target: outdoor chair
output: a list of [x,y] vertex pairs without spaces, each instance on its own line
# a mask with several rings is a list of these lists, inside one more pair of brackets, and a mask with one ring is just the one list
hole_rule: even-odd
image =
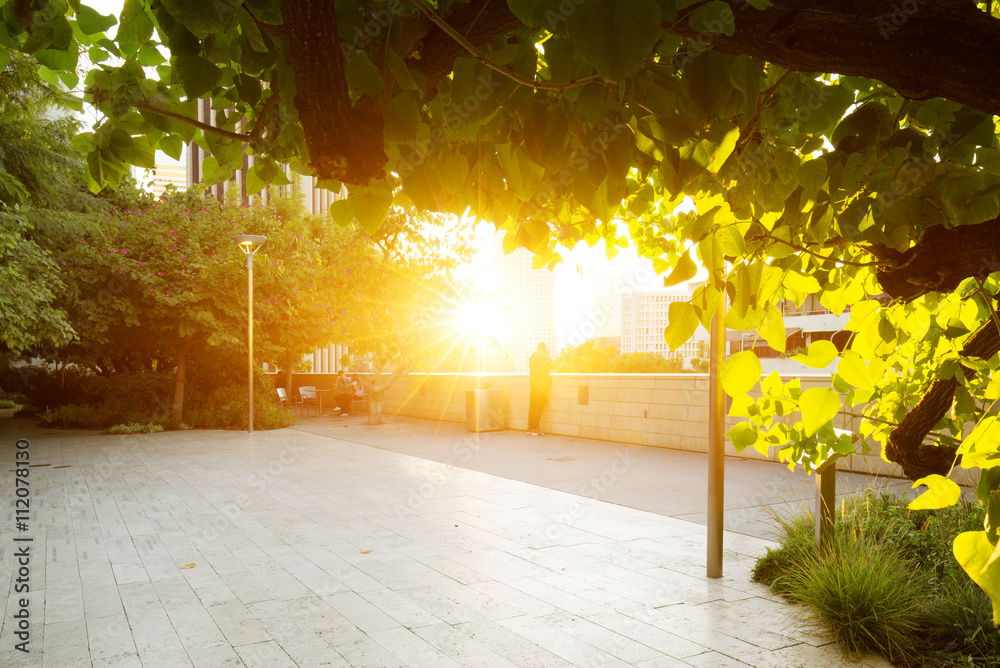
[[299,406],[303,405],[301,394],[290,397],[289,396],[284,388],[277,388],[277,392],[280,405],[285,406],[297,411]]
[[318,414],[319,404],[316,392],[316,386],[300,386],[298,389],[300,397],[300,404],[305,408],[311,406],[315,406]]

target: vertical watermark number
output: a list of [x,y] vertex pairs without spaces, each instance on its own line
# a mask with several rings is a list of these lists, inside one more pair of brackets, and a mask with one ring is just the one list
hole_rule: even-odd
[[14,634],[17,641],[14,646],[17,650],[28,653],[30,638],[29,598],[30,590],[30,549],[33,538],[29,535],[30,509],[30,442],[24,438],[16,441],[15,468],[15,527],[18,533],[13,539],[15,543],[14,558],[14,593],[20,596],[16,601],[14,618],[16,623]]

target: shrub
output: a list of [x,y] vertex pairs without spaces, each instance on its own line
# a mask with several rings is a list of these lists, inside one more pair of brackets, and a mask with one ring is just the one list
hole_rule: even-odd
[[48,409],[38,414],[43,425],[53,427],[94,429],[105,429],[113,425],[124,423],[158,423],[157,419],[151,419],[150,415],[144,411],[124,409],[116,404],[109,403],[96,405],[84,404],[70,404]]
[[951,553],[951,544],[958,533],[982,528],[985,510],[976,503],[962,502],[949,508],[932,511],[908,511],[908,499],[898,495],[882,495],[868,490],[861,496],[842,503],[837,514],[834,544],[822,557],[815,552],[812,514],[807,512],[790,517],[775,517],[780,532],[780,546],[771,549],[755,563],[753,577],[790,601],[808,607],[811,617],[832,631],[844,651],[852,656],[867,650],[878,651],[899,664],[928,666],[977,665],[1000,666],[1000,634],[992,627],[992,606],[986,594],[966,576]]
[[13,400],[7,399],[0,399],[0,409],[8,409],[16,407],[17,405]]
[[163,425],[152,423],[143,424],[139,423],[115,424],[106,430],[107,434],[117,435],[143,433],[155,433],[164,431]]
[[[214,429],[247,429],[248,399],[247,387],[244,376],[243,382],[230,384],[205,394],[193,392],[192,400],[186,402],[184,421],[194,427]],[[297,419],[292,409],[280,405],[274,387],[274,378],[258,369],[255,375],[254,412],[254,428],[263,430],[283,428],[295,423]]]
[[785,582],[795,602],[808,606],[812,617],[830,629],[846,654],[858,659],[865,651],[876,651],[895,662],[911,660],[922,648],[917,639],[922,620],[921,605],[925,593],[914,575],[913,565],[898,548],[875,540],[841,535],[836,539],[830,553],[821,558],[807,558],[792,571]]

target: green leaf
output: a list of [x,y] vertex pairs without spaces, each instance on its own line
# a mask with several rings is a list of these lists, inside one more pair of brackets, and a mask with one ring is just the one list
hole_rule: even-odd
[[360,192],[351,195],[348,199],[352,212],[364,231],[371,232],[377,230],[385,220],[389,212],[393,198],[392,193],[387,190],[379,189]]
[[120,22],[115,39],[119,44],[142,44],[148,41],[152,35],[154,28],[153,23],[146,11],[142,0],[125,0],[120,17]]
[[807,348],[806,353],[795,355],[793,359],[803,364],[812,368],[822,368],[828,366],[838,356],[838,351],[836,347],[832,342],[824,340],[812,342]]
[[751,390],[760,378],[762,371],[762,364],[752,351],[741,351],[731,356],[723,363],[721,371],[721,381],[724,391],[734,398],[745,394]]
[[219,183],[232,177],[232,169],[220,166],[216,157],[211,155],[204,158],[202,164],[203,180],[206,185]]
[[874,384],[869,371],[868,367],[862,357],[856,351],[850,350],[846,350],[842,355],[837,367],[837,373],[841,378],[855,387],[866,390],[870,390],[874,389]]
[[237,0],[161,0],[162,4],[172,16],[198,38],[202,39],[225,28],[234,16],[237,8],[242,2]]
[[684,252],[677,264],[668,276],[664,278],[663,285],[665,287],[673,286],[695,277],[697,273],[697,266],[691,258],[689,249]]
[[671,350],[676,350],[691,338],[700,323],[698,316],[693,306],[688,302],[670,302],[668,309],[668,325],[664,333],[664,337]]
[[351,88],[360,92],[374,97],[385,89],[385,85],[378,67],[373,64],[365,51],[358,51],[349,61],[346,68],[346,72],[348,83]]
[[708,3],[697,8],[691,15],[689,21],[691,28],[701,33],[714,34],[724,34],[731,37],[735,31],[735,22],[733,12],[729,5],[721,0],[713,0]]
[[839,394],[833,390],[826,388],[811,388],[802,393],[799,400],[804,432],[807,437],[813,436],[818,430],[831,421],[840,410],[842,405]]
[[420,122],[420,112],[413,94],[409,92],[403,92],[391,100],[387,107],[385,117],[385,137],[392,142],[412,142],[417,139]]
[[762,323],[758,329],[759,334],[763,337],[772,348],[779,352],[785,352],[786,344],[786,335],[783,317],[780,309],[776,306],[772,305],[767,309]]
[[907,508],[911,510],[929,510],[945,508],[956,504],[961,496],[961,488],[953,481],[938,474],[932,474],[916,480],[910,487],[914,489],[922,485],[928,486],[927,490],[908,504]]
[[738,453],[747,447],[754,446],[758,440],[758,435],[751,422],[739,422],[728,431],[726,435],[730,440]]
[[213,90],[220,82],[222,78],[222,71],[215,63],[201,56],[178,56],[174,64],[174,69],[177,73],[188,98],[198,98]]
[[86,35],[90,35],[103,32],[117,23],[116,19],[113,15],[103,16],[89,6],[81,6],[76,15],[77,23],[81,31]]
[[661,15],[659,3],[655,0],[588,0],[577,7],[569,17],[568,24],[569,34],[579,55],[596,68],[602,76],[612,81],[620,81],[629,74],[647,57],[662,32],[660,25]]
[[337,199],[332,202],[329,207],[329,213],[336,224],[342,227],[348,227],[354,221],[354,215],[347,199]]
[[993,617],[994,626],[1000,625],[1000,562],[995,558],[996,552],[985,531],[970,531],[958,534],[953,544],[953,553],[956,559],[969,577],[986,592],[992,601]]

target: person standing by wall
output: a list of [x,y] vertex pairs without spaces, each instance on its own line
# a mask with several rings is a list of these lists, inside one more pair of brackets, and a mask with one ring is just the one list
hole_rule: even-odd
[[552,384],[551,374],[552,362],[547,350],[546,342],[540,342],[536,350],[529,358],[530,386],[528,424],[528,435],[541,436],[545,435],[540,429],[540,418],[550,399]]

